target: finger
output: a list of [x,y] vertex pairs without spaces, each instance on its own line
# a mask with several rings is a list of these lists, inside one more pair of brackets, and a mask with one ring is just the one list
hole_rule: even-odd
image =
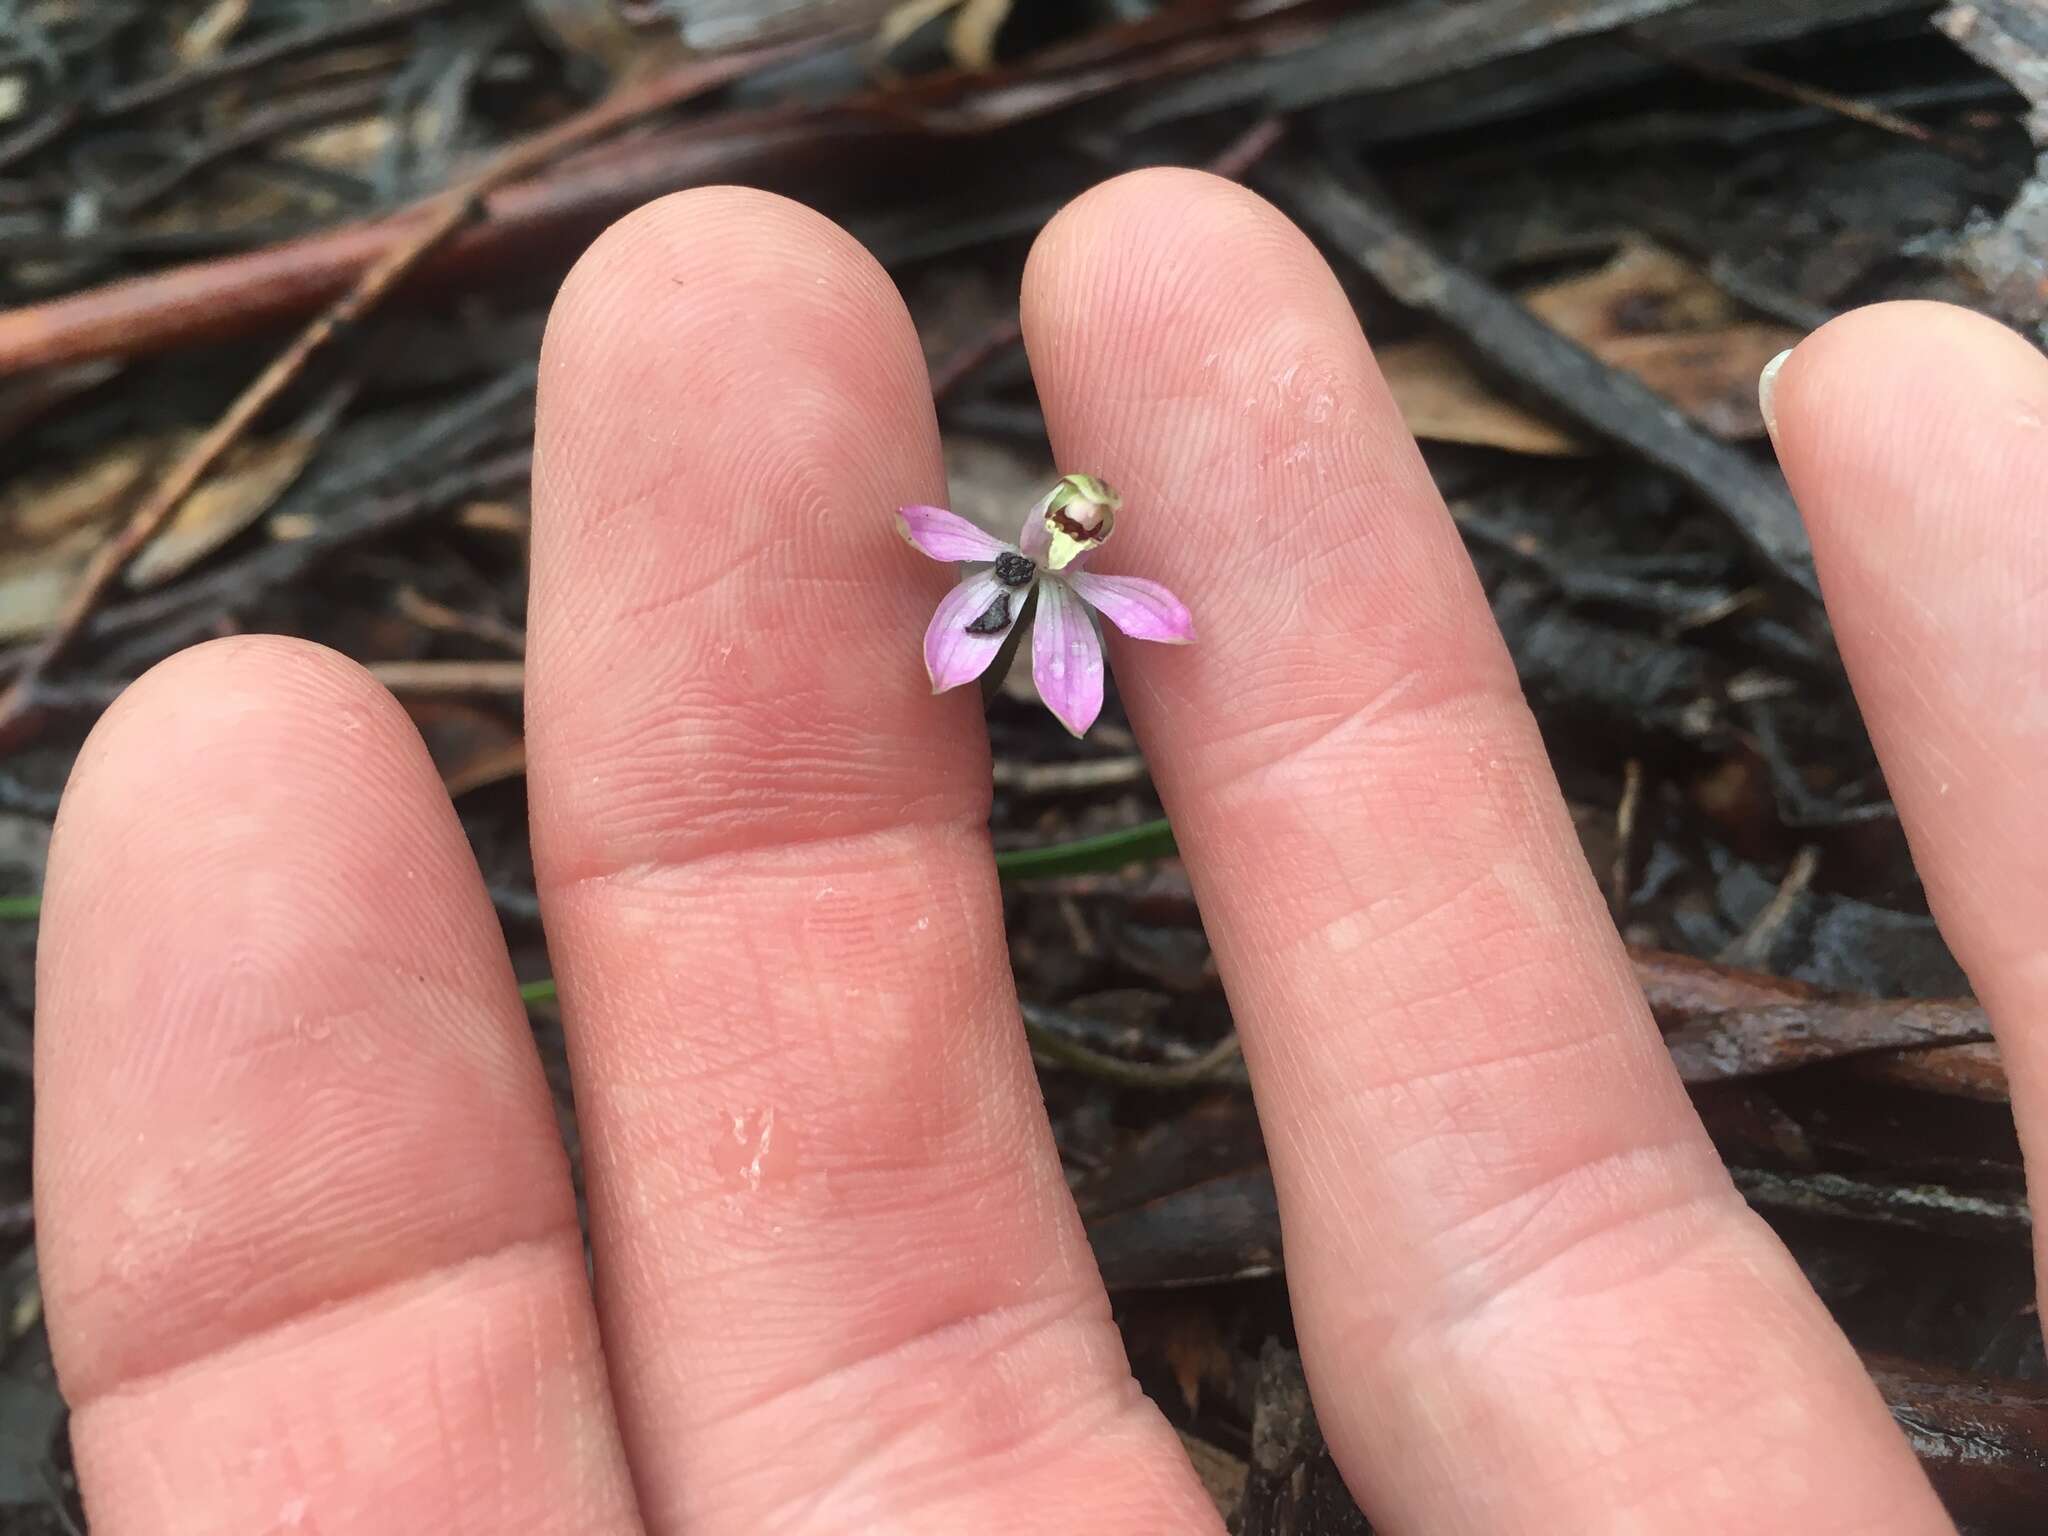
[[567,1172],[550,1102],[492,913],[463,834],[405,714],[356,666],[307,644],[249,638],[210,645],[165,662],[127,692],[91,735],[68,787],[53,844],[38,963],[36,1175],[40,1274],[82,1482],[95,1534],[263,1531],[631,1532],[638,1529],[609,1403]]
[[573,273],[552,317],[543,359],[529,706],[536,860],[569,1026],[589,1176],[600,1304],[644,1512],[663,1533],[1217,1529],[1168,1428],[1136,1392],[1051,1144],[1017,1017],[986,830],[990,767],[971,697],[933,694],[919,649],[946,576],[897,538],[895,508],[943,500],[937,438],[921,356],[903,305],[872,258],[823,218],[765,194],[726,189],[686,193],[643,210],[604,237]]
[[1062,467],[1105,476],[1125,497],[1117,541],[1090,563],[1162,581],[1190,607],[1200,640],[1176,649],[1114,641],[1113,660],[1193,876],[1252,1069],[1281,1201],[1291,1291],[1319,1413],[1341,1465],[1373,1516],[1398,1531],[1932,1531],[1945,1522],[1869,1382],[1784,1251],[1735,1195],[1671,1071],[1576,845],[1538,736],[1472,570],[1334,278],[1304,237],[1252,194],[1195,173],[1153,171],[1110,182],[1063,212],[1043,235],[1026,272],[1025,334]]
[[[1808,522],[1839,644],[1943,934],[1969,975],[1997,1031],[2038,1208],[2048,1167],[2048,1033],[2037,1025],[2048,1005],[2041,935],[2048,926],[2048,852],[2033,835],[2048,788],[2048,710],[2040,689],[2048,657],[2048,525],[2041,516],[2048,479],[2048,360],[2011,331],[1966,311],[1922,302],[1878,306],[1840,318],[1801,344],[1779,370],[1769,398],[1781,458]],[[2037,1264],[2048,1248],[2037,1234]]]

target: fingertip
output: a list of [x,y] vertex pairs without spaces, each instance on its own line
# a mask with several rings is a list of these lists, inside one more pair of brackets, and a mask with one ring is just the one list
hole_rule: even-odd
[[2048,363],[2026,340],[1991,319],[1954,306],[1921,300],[1873,305],[1836,318],[1800,344],[1778,371],[1771,392],[1778,457],[1801,508],[1837,628],[1868,622],[1879,610],[1867,598],[1913,572],[1928,601],[2025,606],[2034,572],[2048,557],[2048,527],[2032,516],[2048,451]]
[[2048,588],[2048,524],[2038,514],[2048,479],[2048,361],[2028,341],[1994,320],[1953,305],[1908,301],[1876,305],[1838,317],[1801,344],[1780,372],[1775,390],[1780,458],[1809,528],[1833,627],[1946,938],[1985,993],[2008,952],[2030,942],[2033,928],[2014,924],[2013,914],[2044,910],[2038,873],[2015,870],[2004,892],[1984,873],[2011,863],[2011,830],[2033,813],[2032,717],[2013,681],[2038,676],[2048,656],[2040,595]]
[[391,698],[361,666],[345,656],[315,642],[282,635],[238,635],[195,644],[156,663],[121,691],[91,728],[74,767],[74,785],[136,733],[173,729],[177,740],[185,735],[184,727],[245,718],[270,719],[274,702],[289,702],[308,692],[332,697],[354,695],[348,702],[404,718]]
[[[686,857],[772,829],[778,837],[820,810],[850,826],[897,815],[908,783],[926,781],[932,733],[957,726],[918,684],[916,652],[940,579],[904,546],[899,508],[945,504],[936,422],[921,346],[901,295],[871,254],[824,216],[781,197],[742,188],[707,188],[665,197],[612,226],[576,266],[556,303],[543,356],[536,449],[527,716],[536,857],[544,886],[619,865]],[[709,777],[651,768],[672,752],[720,764]],[[819,793],[843,761],[868,792]]]
[[[441,784],[409,715],[361,665],[317,643],[282,636],[246,635],[205,642],[158,662],[120,694],[91,730],[74,763],[53,830],[38,967],[46,978],[62,972],[74,949],[115,941],[106,925],[130,921],[112,914],[173,902],[184,883],[261,852],[282,876],[307,855],[330,861],[342,847],[369,857],[374,840],[389,836],[426,848],[456,825]],[[301,839],[266,847],[266,830],[287,822],[306,832]]]
[[1801,356],[1803,369],[1828,370],[1881,363],[1894,370],[1902,363],[1941,363],[1950,360],[1994,361],[1994,367],[2039,357],[2035,349],[2021,336],[1995,319],[1958,305],[1931,300],[1909,299],[1875,303],[1850,310],[1826,322],[1791,350]]
[[[76,1400],[199,1354],[420,1261],[564,1218],[564,1204],[531,1198],[561,1172],[542,1080],[516,1005],[501,940],[463,833],[410,718],[361,667],[318,645],[266,636],[201,645],[157,665],[115,701],[80,754],[53,839],[38,952],[35,1177],[42,1261],[60,1367]],[[507,1217],[500,1178],[531,1203]],[[496,1164],[470,1167],[475,1147],[492,1147]]]
[[83,1495],[96,1530],[271,1529],[277,1522],[327,1529],[448,1529],[451,1510],[573,1510],[589,1531],[638,1530],[599,1359],[572,1190],[550,1102],[496,926],[461,829],[409,717],[363,667],[300,640],[250,635],[198,646],[157,665],[124,693],[93,730],[63,802],[38,950],[35,1151],[38,1265]]
[[[819,393],[930,406],[923,356],[903,298],[873,255],[830,219],[788,198],[750,188],[723,186],[683,190],[649,203],[608,227],[574,264],[551,310],[542,347],[537,408],[536,533],[543,538],[567,516],[593,518],[660,487],[677,466],[679,441],[715,429],[727,447],[712,470],[722,489],[747,490],[752,456],[781,423],[738,420],[731,408],[756,377],[810,370],[822,375]],[[536,573],[547,580],[550,563],[536,558]],[[711,530],[720,535],[761,531],[736,528]]]
[[[1954,305],[1917,299],[1870,305],[1833,319],[1767,367],[1764,392],[1782,462],[1804,502],[1826,474],[1846,474],[1858,483],[1866,476],[1928,470],[1927,489],[1939,488],[1943,464],[1956,465],[1960,449],[1985,447],[1979,435],[2048,420],[2048,367],[2032,344],[1999,322]],[[1833,497],[1805,508],[1810,519],[1829,516]]]
[[1203,170],[1175,167],[1151,167],[1127,172],[1091,186],[1064,205],[1040,232],[1027,258],[1023,284],[1027,297],[1055,293],[1058,276],[1075,258],[1113,257],[1129,248],[1134,228],[1152,236],[1182,231],[1192,244],[1207,241],[1251,242],[1246,250],[1254,259],[1280,254],[1292,260],[1321,266],[1311,241],[1273,203],[1239,183]]
[[[1026,262],[1022,291],[1022,325],[1035,372],[1043,379],[1108,377],[1119,365],[1214,372],[1227,348],[1257,346],[1273,322],[1305,307],[1324,323],[1355,329],[1350,306],[1312,242],[1270,202],[1236,183],[1200,170],[1148,167],[1093,186],[1063,207],[1038,235]],[[1264,299],[1286,292],[1291,304],[1277,312]],[[1048,403],[1048,410],[1064,409],[1063,388]]]
[[543,341],[543,372],[571,365],[582,350],[617,341],[621,325],[642,331],[687,320],[697,300],[724,296],[721,291],[686,293],[680,301],[660,291],[663,287],[687,289],[696,281],[727,277],[721,289],[744,284],[751,261],[812,267],[820,277],[854,286],[849,298],[871,298],[908,316],[891,280],[870,252],[838,224],[803,203],[745,185],[688,188],[650,201],[607,226],[573,264],[551,309]]
[[317,643],[285,636],[242,635],[197,644],[155,664],[120,693],[94,725],[77,755],[56,817],[45,911],[63,917],[75,884],[96,885],[109,857],[170,835],[164,789],[190,784],[211,803],[230,810],[248,807],[236,787],[290,789],[297,780],[296,764],[334,761],[334,750],[351,740],[393,749],[372,754],[381,765],[416,770],[403,776],[413,783],[437,783],[409,718],[388,691],[354,660]]

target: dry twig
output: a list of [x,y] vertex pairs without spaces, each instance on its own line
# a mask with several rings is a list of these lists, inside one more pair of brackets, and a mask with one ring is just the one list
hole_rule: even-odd
[[52,628],[30,654],[0,703],[0,751],[18,746],[30,719],[33,696],[42,671],[71,643],[125,566],[249,428],[301,373],[312,357],[377,305],[430,250],[455,231],[471,214],[481,197],[496,187],[529,174],[550,161],[777,59],[795,56],[799,49],[788,45],[691,63],[606,98],[595,106],[501,152],[474,176],[436,197],[415,230],[380,254],[341,299],[318,316],[246,389],[141,502],[118,535],[99,550]]
[[1775,73],[1658,44],[1649,38],[1628,34],[1629,45],[1656,58],[1706,78],[1729,82],[1825,111],[1854,122],[1950,153],[1973,163],[1984,158],[1981,145],[1959,136],[1941,133],[1891,111]]
[[1632,375],[1603,363],[1485,280],[1448,260],[1417,232],[1381,190],[1359,177],[1340,178],[1323,163],[1292,157],[1263,166],[1257,182],[1311,229],[1405,304],[1431,315],[1462,337],[1501,375],[1542,397],[1574,424],[1626,448],[1689,487],[1711,505],[1776,573],[1814,598],[1819,592],[1804,526],[1781,476],[1710,436]]
[[1135,783],[1145,778],[1148,770],[1143,756],[1123,755],[1114,757],[1071,762],[1027,763],[999,760],[992,766],[995,786],[1027,794],[1055,793]]
[[523,661],[461,660],[419,660],[372,662],[367,670],[392,693],[404,695],[492,695],[518,697],[523,693],[524,669]]

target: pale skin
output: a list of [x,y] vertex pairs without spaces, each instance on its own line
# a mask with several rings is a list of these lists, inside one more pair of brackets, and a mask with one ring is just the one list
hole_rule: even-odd
[[[868,254],[820,216],[762,193],[712,188],[660,201],[607,232],[568,278],[546,336],[535,485],[528,715],[534,852],[576,1078],[596,1256],[592,1292],[548,1092],[473,858],[407,716],[354,664],[304,643],[249,637],[200,647],[154,669],[106,715],[78,761],[51,854],[40,962],[36,1198],[47,1309],[93,1529],[101,1536],[278,1531],[703,1535],[1220,1532],[1172,1431],[1136,1389],[1055,1156],[1020,1029],[986,827],[990,762],[973,689],[930,695],[918,640],[948,576],[895,537],[894,507],[947,500],[923,359],[900,297]],[[1126,507],[1102,569],[1163,580],[1196,614],[1195,646],[1110,645],[1121,693],[1175,823],[1242,1034],[1281,1196],[1291,1296],[1321,1420],[1350,1486],[1389,1533],[1922,1534],[1952,1529],[1856,1358],[1784,1250],[1734,1192],[1669,1066],[1587,869],[1479,585],[1336,280],[1305,238],[1253,194],[1199,174],[1148,170],[1084,195],[1039,238],[1021,303],[1058,464],[1104,476]],[[1778,448],[1808,522],[1839,639],[1944,930],[1992,1013],[2033,1167],[2048,1156],[2048,856],[2037,830],[2048,783],[2048,361],[1992,322],[1928,304],[1859,311],[1801,344],[1774,388]]]

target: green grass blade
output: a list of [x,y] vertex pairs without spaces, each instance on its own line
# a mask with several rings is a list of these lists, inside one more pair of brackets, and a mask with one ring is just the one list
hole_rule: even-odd
[[998,853],[995,860],[999,876],[1006,880],[1034,878],[1114,870],[1131,863],[1169,856],[1177,851],[1170,824],[1162,818],[1127,829],[1045,847]]

